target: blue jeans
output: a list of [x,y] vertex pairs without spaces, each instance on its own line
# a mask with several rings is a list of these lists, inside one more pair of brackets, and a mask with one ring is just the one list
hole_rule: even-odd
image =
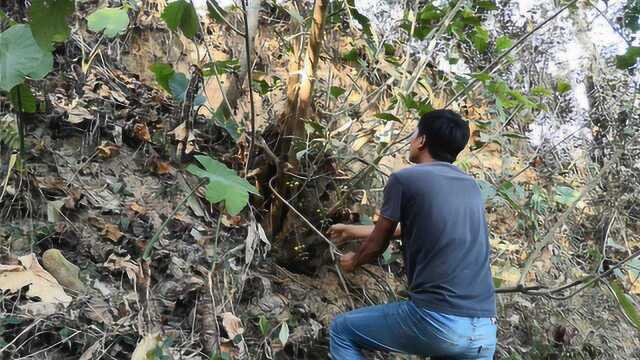
[[360,349],[378,350],[428,356],[432,359],[493,359],[496,343],[496,327],[494,318],[471,318],[444,314],[417,307],[412,301],[400,302],[363,308],[337,316],[331,325],[330,334],[330,351],[332,360],[345,360],[364,359]]

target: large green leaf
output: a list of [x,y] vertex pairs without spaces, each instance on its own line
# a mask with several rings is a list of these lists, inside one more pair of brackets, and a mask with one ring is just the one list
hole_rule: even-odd
[[16,110],[27,113],[34,113],[36,110],[36,100],[29,87],[23,83],[18,85],[11,89],[9,96],[10,101]]
[[63,42],[67,40],[70,34],[70,30],[65,18],[73,14],[74,6],[74,0],[32,0],[32,4],[30,9],[31,23],[30,23],[33,35],[36,41],[40,47],[46,50],[52,50],[52,43],[57,42]]
[[161,16],[171,30],[175,31],[179,28],[186,37],[192,39],[197,33],[199,26],[199,22],[197,14],[192,4],[184,0],[178,0],[167,5]]
[[235,172],[216,160],[208,156],[196,155],[196,158],[204,168],[204,169],[192,164],[187,167],[187,170],[194,175],[203,178],[208,178],[209,182],[207,186],[206,197],[209,202],[216,203],[223,201],[227,212],[232,215],[237,215],[247,205],[249,198],[249,193],[258,194],[256,188],[244,179],[237,176]]
[[556,186],[555,189],[555,194],[554,198],[556,202],[569,206],[580,198],[580,193],[572,188],[567,186]]
[[150,68],[154,74],[156,80],[161,87],[168,92],[171,92],[169,82],[175,73],[175,72],[171,65],[162,63],[155,63]]
[[168,83],[172,96],[179,101],[184,101],[185,99],[189,84],[189,81],[184,73],[179,72],[175,72],[170,78]]
[[478,51],[483,52],[488,48],[489,32],[481,26],[476,26],[474,31],[472,35],[472,41],[474,46]]
[[0,34],[0,90],[9,91],[15,86],[23,82],[26,77],[34,79],[40,79],[47,75],[51,70],[53,65],[53,59],[51,53],[42,50],[38,45],[33,37],[30,27],[23,24],[13,26]]
[[616,56],[616,67],[620,69],[627,69],[635,65],[637,61],[640,57],[640,47],[630,46],[627,50],[623,55]]
[[495,49],[497,53],[500,53],[508,49],[512,46],[513,43],[511,39],[507,36],[501,36],[496,40]]
[[638,311],[637,305],[635,304],[630,296],[626,294],[622,286],[617,282],[619,281],[615,280],[610,283],[610,287],[614,295],[626,317],[633,326],[640,330],[640,314]]
[[129,24],[129,17],[126,9],[122,8],[102,8],[89,15],[87,19],[89,30],[96,32],[103,32],[104,35],[110,38],[114,38],[126,30]]
[[212,119],[215,125],[224,129],[236,143],[239,139],[241,134],[240,133],[238,125],[233,119],[232,117],[225,117],[223,107],[222,105],[213,115]]

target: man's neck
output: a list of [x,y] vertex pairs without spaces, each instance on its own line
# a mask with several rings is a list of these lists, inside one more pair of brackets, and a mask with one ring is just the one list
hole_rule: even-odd
[[435,161],[428,152],[424,151],[419,156],[415,164],[429,164],[434,162]]

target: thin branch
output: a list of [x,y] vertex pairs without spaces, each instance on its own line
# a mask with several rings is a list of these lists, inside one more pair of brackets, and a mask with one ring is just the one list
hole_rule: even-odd
[[[227,25],[232,31],[241,36],[244,37],[246,33],[243,33],[225,19],[223,15],[213,3],[211,0],[207,0],[207,5],[208,9],[213,9],[225,25]],[[243,8],[244,6],[244,0],[240,1],[243,2]],[[245,12],[245,17],[246,15],[246,10]]]
[[[576,295],[597,281],[614,272],[615,270],[620,268],[633,259],[640,257],[640,249],[612,266],[608,270],[593,275],[587,276],[565,285],[556,288],[550,289],[543,285],[527,286],[518,285],[514,287],[500,288],[496,289],[496,294],[517,293],[521,293],[534,296],[541,296],[556,300],[566,300]],[[583,284],[583,285],[569,294],[564,296],[555,296],[554,294],[558,293],[577,286]]]
[[[246,176],[250,165],[255,144],[255,105],[253,95],[252,84],[251,41],[250,36],[244,36],[245,42],[248,82],[250,105],[250,114],[251,136],[251,140],[248,152],[246,165],[245,166],[245,178]],[[246,8],[245,0],[241,0],[244,16],[244,20],[245,34],[249,34],[249,25],[248,14]]]

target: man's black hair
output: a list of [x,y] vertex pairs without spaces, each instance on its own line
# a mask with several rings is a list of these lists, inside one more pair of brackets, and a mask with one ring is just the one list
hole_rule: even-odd
[[470,136],[470,129],[467,121],[463,120],[459,114],[453,111],[444,109],[427,112],[420,119],[418,126],[418,135],[424,135],[426,138],[426,147],[433,159],[451,163],[455,161],[458,154],[465,148]]

